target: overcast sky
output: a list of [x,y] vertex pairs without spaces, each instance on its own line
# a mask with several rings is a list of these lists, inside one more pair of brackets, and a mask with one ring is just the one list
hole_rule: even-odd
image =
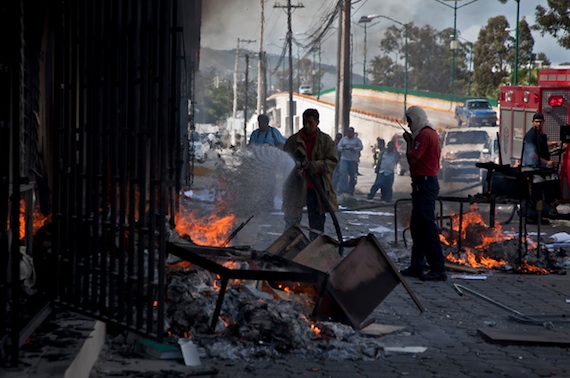
[[[203,46],[219,50],[230,50],[236,47],[238,37],[242,40],[257,40],[244,46],[253,51],[259,50],[261,0],[205,0],[203,6],[201,37]],[[354,71],[358,72],[363,61],[364,30],[357,22],[361,16],[380,14],[390,17],[403,23],[413,21],[417,26],[430,25],[438,30],[454,26],[454,1],[444,1],[449,7],[434,0],[353,0],[352,14],[353,56]],[[495,0],[480,0],[470,3],[470,0],[457,1],[457,29],[461,36],[469,41],[476,41],[480,28],[486,25],[489,18],[499,15],[506,16],[512,28],[516,25],[516,0],[502,4]],[[287,5],[287,0],[267,0],[265,4],[265,25],[264,40],[265,50],[271,53],[280,54],[287,28],[287,11],[274,5]],[[306,34],[310,34],[322,21],[322,17],[333,8],[338,0],[303,0],[304,7],[295,9],[292,18],[292,29],[295,37],[302,40]],[[544,52],[554,65],[570,61],[570,51],[560,47],[554,38],[548,35],[541,37],[539,32],[534,31],[535,52]],[[377,19],[369,23],[367,29],[367,61],[379,54],[378,46],[386,28],[394,24],[384,19]],[[535,23],[535,7],[539,4],[547,8],[547,0],[520,0],[520,18],[525,17],[530,25]],[[322,63],[335,65],[336,61],[337,36],[333,33],[322,45]],[[299,1],[292,0],[292,5],[298,5]],[[293,54],[297,55],[297,49],[294,45]],[[338,22],[333,24],[336,31]]]

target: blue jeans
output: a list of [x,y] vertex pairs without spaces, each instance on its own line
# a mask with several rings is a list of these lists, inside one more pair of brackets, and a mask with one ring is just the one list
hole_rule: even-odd
[[[344,192],[353,195],[356,183],[356,178],[358,165],[357,161],[340,160],[340,189],[339,187],[340,192]],[[348,177],[348,188],[347,185],[347,175]]]
[[381,199],[388,202],[392,201],[393,188],[394,178],[394,173],[388,174],[378,172],[375,181],[372,186],[368,195],[368,198],[371,199],[374,197],[378,190],[381,190]]
[[441,243],[439,237],[439,231],[435,221],[435,205],[439,192],[439,185],[437,177],[425,176],[412,178],[412,211],[410,227],[413,242],[410,268],[419,272],[423,271],[426,260],[432,271],[441,272],[445,272],[444,260]]
[[335,192],[339,192],[340,186],[340,164],[337,164],[337,165],[333,171],[333,176],[332,181]]

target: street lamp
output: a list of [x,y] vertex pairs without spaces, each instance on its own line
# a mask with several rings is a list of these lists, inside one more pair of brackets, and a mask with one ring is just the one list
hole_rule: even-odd
[[519,18],[520,4],[520,0],[515,0],[517,3],[516,19],[515,36],[515,46],[514,67],[514,76],[513,78],[514,86],[518,85],[518,77],[519,55],[518,47],[519,43]]
[[[371,15],[367,18],[384,18],[391,21],[404,27],[405,43],[405,51],[404,84],[404,116],[407,109],[407,105],[408,83],[408,25],[394,19],[390,17],[382,15]],[[478,0],[473,0],[476,1]]]
[[[455,80],[454,76],[455,72],[455,51],[457,48],[457,29],[456,25],[457,17],[457,10],[478,1],[479,0],[472,0],[458,7],[457,5],[458,1],[463,1],[461,0],[433,0],[450,8],[454,9],[454,20],[453,35],[453,39],[450,45],[452,52],[452,56],[451,79],[451,86],[452,98],[454,101],[455,93],[455,88],[454,84]],[[454,1],[454,6],[451,6],[443,1]]]
[[363,85],[366,85],[366,80],[367,76],[366,71],[367,49],[367,24],[371,22],[374,18],[378,18],[378,16],[370,15],[372,16],[362,16],[358,22],[360,24],[364,24],[364,46],[363,53],[364,51],[363,70]]
[[472,70],[473,54],[473,50],[474,46],[473,42],[469,41],[462,37],[458,36],[455,38],[457,38],[464,41],[470,49],[468,68],[469,75],[468,76],[468,96],[470,96],[470,89],[472,73],[473,69]]

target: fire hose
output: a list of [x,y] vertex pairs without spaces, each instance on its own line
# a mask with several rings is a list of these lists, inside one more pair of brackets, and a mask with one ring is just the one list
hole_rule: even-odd
[[307,170],[308,174],[310,177],[315,187],[317,194],[325,206],[326,210],[330,215],[332,219],[336,232],[339,244],[339,254],[342,258],[343,252],[343,239],[340,227],[335,211],[332,207],[327,197],[323,187],[322,181],[322,177],[312,174]]
[[341,257],[343,256],[343,239],[340,227],[335,211],[332,207],[326,196],[322,183],[322,178],[315,175],[309,174],[315,186],[316,192],[323,202],[327,211],[328,211],[331,216],[337,235],[339,243],[339,248],[338,252]]

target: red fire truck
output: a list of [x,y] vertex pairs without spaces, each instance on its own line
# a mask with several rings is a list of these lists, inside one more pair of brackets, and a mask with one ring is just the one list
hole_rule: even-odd
[[499,133],[502,164],[517,165],[521,159],[524,137],[527,131],[532,125],[532,118],[534,113],[539,112],[544,115],[545,121],[543,130],[549,141],[559,141],[563,147],[565,152],[562,156],[554,156],[552,160],[560,159],[560,180],[562,184],[562,191],[565,200],[570,200],[570,194],[567,189],[570,185],[569,177],[570,173],[569,155],[570,145],[569,135],[570,113],[569,103],[570,97],[570,68],[564,69],[543,69],[539,71],[538,86],[507,86],[501,87],[499,103],[500,109],[500,128]]

